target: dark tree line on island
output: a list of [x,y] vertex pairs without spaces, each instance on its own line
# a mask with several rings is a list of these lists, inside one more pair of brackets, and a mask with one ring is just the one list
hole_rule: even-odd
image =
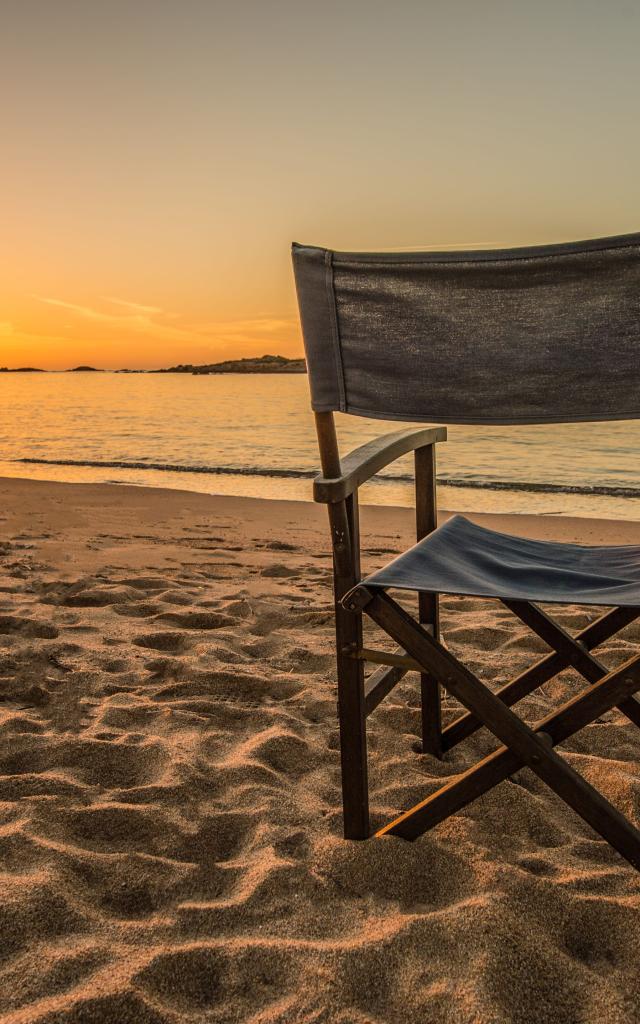
[[291,359],[276,355],[265,355],[261,357],[246,358],[196,366],[191,364],[181,364],[164,370],[150,371],[163,373],[168,372],[189,373],[197,375],[203,375],[221,373],[306,373],[306,364],[304,359]]
[[[197,375],[205,375],[225,373],[306,373],[306,364],[304,359],[292,359],[277,355],[266,355],[259,357],[238,359],[203,365],[183,364],[156,370],[137,370],[123,369],[114,372],[123,373],[179,373]],[[32,367],[22,367],[16,368],[0,367],[0,373],[23,372],[37,373],[48,372],[41,369]],[[78,366],[64,372],[105,372],[94,367],[88,366]]]

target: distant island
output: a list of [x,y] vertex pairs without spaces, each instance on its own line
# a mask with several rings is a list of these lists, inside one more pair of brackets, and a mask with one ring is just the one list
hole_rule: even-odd
[[[204,375],[230,373],[249,374],[273,374],[306,373],[306,361],[302,358],[294,359],[276,355],[266,355],[259,357],[252,357],[201,365],[185,364],[154,370],[139,370],[123,369],[111,371],[117,373],[178,373],[196,375]],[[32,367],[22,367],[16,368],[0,367],[0,373],[43,373],[60,371],[47,371]],[[88,365],[80,365],[61,372],[74,373],[88,372],[95,373],[111,372]]]
[[292,359],[277,355],[265,355],[261,357],[245,358],[234,360],[229,360],[217,363],[199,365],[187,364],[181,364],[169,368],[151,371],[155,373],[185,373],[195,375],[204,375],[226,373],[241,373],[245,374],[266,373],[306,373],[306,364],[304,359]]
[[47,372],[39,368],[29,367],[22,367],[16,368],[0,367],[0,373],[42,373]]

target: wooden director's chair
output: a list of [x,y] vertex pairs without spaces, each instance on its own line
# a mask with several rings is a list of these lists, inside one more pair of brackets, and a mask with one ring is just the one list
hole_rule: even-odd
[[[503,745],[376,833],[414,839],[527,765],[627,860],[640,870],[640,832],[553,749],[614,706],[640,726],[640,654],[611,672],[591,651],[640,615],[640,546],[597,547],[534,541],[493,532],[457,516],[437,528],[435,445],[447,438],[443,426],[398,430],[340,458],[333,416],[334,411],[390,420],[483,424],[519,424],[640,418],[640,234],[575,243],[508,250],[428,253],[345,253],[294,244],[293,258],[322,470],[314,485],[314,498],[328,505],[333,550],[344,837],[361,840],[369,836],[366,719],[409,670],[421,673],[422,752],[438,757],[485,725]],[[494,693],[439,642],[438,593],[463,594],[498,599],[549,645],[553,652]],[[359,549],[358,488],[374,474],[408,452],[415,452],[417,544],[380,570],[361,580]],[[509,709],[567,666],[576,669],[589,684],[583,692],[531,727]],[[574,638],[540,608],[538,602],[597,605],[608,609]],[[395,655],[363,647],[363,613],[380,626],[398,645]],[[467,710],[442,729],[440,705],[442,686]],[[417,622],[389,594],[393,588],[418,592]],[[365,681],[364,661],[379,665]]]

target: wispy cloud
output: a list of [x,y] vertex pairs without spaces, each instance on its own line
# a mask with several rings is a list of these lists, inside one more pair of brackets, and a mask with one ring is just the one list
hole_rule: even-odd
[[[79,315],[94,319],[110,319],[109,315],[101,313],[88,307],[83,306],[71,303],[62,300],[36,295],[31,296],[38,301],[46,304],[71,310]],[[116,315],[113,319],[119,319]]]
[[124,300],[114,297],[108,297],[104,300],[112,303],[132,310],[139,313],[156,314],[162,314],[166,312],[163,309],[159,307],[144,305],[126,300]]
[[274,316],[263,316],[254,318],[210,321],[202,322],[197,325],[198,330],[218,336],[222,335],[245,334],[253,336],[263,334],[268,335],[288,332],[294,328],[297,322],[296,318],[285,318]]
[[110,325],[122,332],[146,335],[162,340],[191,342],[196,340],[200,345],[205,339],[201,331],[188,327],[181,327],[161,322],[165,311],[155,307],[150,307],[119,300],[130,311],[122,312],[114,312],[78,304],[55,298],[35,295],[33,297],[42,303],[69,311],[83,318]]
[[258,343],[262,336],[266,342],[279,338],[286,341],[295,332],[297,321],[293,318],[265,315],[259,317],[227,320],[217,320],[185,324],[167,323],[166,319],[175,320],[177,315],[167,313],[161,308],[115,298],[104,300],[122,307],[117,311],[83,305],[52,297],[34,295],[39,302],[73,313],[79,317],[109,325],[119,333],[145,335],[158,340],[176,341],[197,344],[201,352],[203,344],[210,346],[212,357],[220,347]]

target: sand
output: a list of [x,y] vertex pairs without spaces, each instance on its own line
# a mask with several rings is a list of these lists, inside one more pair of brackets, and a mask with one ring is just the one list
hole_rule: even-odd
[[[633,1024],[640,1021],[640,877],[526,770],[413,844],[391,839],[349,844],[341,839],[330,576],[324,510],[309,504],[259,501],[138,488],[0,480],[0,1021],[4,1024],[153,1024],[204,1021],[255,1024],[393,1024],[410,1020],[435,1024]],[[369,720],[373,822],[380,825],[494,748],[487,732],[479,732],[440,762],[414,753],[419,719],[416,678],[410,674]],[[540,655],[545,646],[495,604],[451,597],[443,601],[443,629],[450,648],[486,679],[498,684]],[[640,739],[634,727],[614,711],[563,746],[569,761],[640,825]],[[640,525],[522,517],[497,523],[515,532],[605,542],[638,542]],[[380,565],[411,539],[410,511],[366,508],[362,519],[366,566]],[[570,672],[522,703],[523,714],[537,718],[581,686]],[[601,649],[612,666],[639,649],[640,625],[634,624]],[[592,612],[568,607],[558,617],[571,630],[586,624]],[[445,701],[446,721],[456,714],[453,700]]]

